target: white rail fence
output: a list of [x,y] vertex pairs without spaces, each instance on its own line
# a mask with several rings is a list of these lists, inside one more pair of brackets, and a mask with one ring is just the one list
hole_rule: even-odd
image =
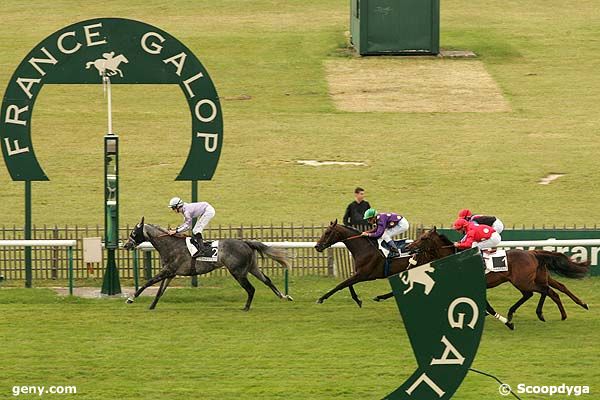
[[[545,240],[502,241],[498,247],[503,248],[522,248],[526,249],[537,248],[546,248],[552,250],[558,250],[562,246],[566,247],[575,246],[600,246],[600,239],[575,239],[571,240],[551,239]],[[68,261],[69,265],[68,270],[69,294],[73,294],[73,248],[77,246],[77,240],[0,240],[0,247],[35,247],[39,246],[48,247],[66,247],[68,252]],[[314,248],[317,242],[295,242],[283,241],[281,242],[263,242],[268,246],[280,248]],[[138,250],[145,251],[151,251],[155,248],[148,242],[144,242],[137,247]],[[334,248],[343,248],[346,246],[342,243],[338,243],[332,246]],[[27,273],[31,276],[31,270]]]

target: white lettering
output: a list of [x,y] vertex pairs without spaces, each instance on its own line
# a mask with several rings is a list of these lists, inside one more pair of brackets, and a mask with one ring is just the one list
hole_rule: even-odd
[[15,147],[11,149],[10,142],[8,138],[4,138],[6,147],[7,149],[8,156],[11,156],[22,153],[29,152],[29,148],[27,147],[21,148],[19,145],[18,141],[16,140],[13,141]]
[[86,43],[88,47],[99,45],[107,43],[107,40],[93,41],[95,37],[99,37],[101,33],[97,32],[93,32],[90,30],[96,28],[100,28],[102,27],[102,23],[96,23],[98,24],[87,25],[83,27],[85,34],[86,39]]
[[586,248],[582,246],[576,246],[571,249],[572,253],[571,258],[578,262],[582,262],[588,260],[588,253]]
[[171,63],[177,67],[176,75],[181,76],[181,73],[186,60],[187,56],[184,52],[182,52],[169,58],[163,60],[164,64]]
[[25,126],[27,122],[26,120],[20,120],[19,118],[21,113],[28,111],[28,106],[20,108],[16,105],[9,105],[6,110],[5,122],[13,124],[21,125]]
[[[430,365],[462,365],[465,359],[458,351],[449,341],[444,334],[441,340],[442,343],[446,346],[441,358],[439,359],[433,358]],[[451,359],[447,359],[451,352],[456,358]]]
[[440,398],[444,396],[445,392],[438,386],[428,377],[426,373],[423,373],[415,382],[414,384],[409,387],[406,391],[406,393],[410,396],[411,396],[415,389],[422,383],[426,383]]
[[479,315],[479,310],[475,301],[470,298],[465,297],[461,297],[455,299],[450,305],[448,311],[448,317],[449,325],[453,328],[464,329],[464,319],[465,313],[458,313],[458,320],[454,320],[454,308],[460,304],[466,304],[470,306],[473,311],[473,315],[470,322],[466,325],[473,329],[474,329],[478,319]]
[[197,132],[197,137],[201,137],[205,138],[205,148],[207,152],[213,152],[217,149],[218,143],[218,134],[206,133]]
[[193,98],[195,94],[194,93],[191,89],[190,87],[190,83],[204,76],[203,75],[201,72],[191,77],[186,80],[183,81],[183,83],[187,91],[190,98]]
[[[195,108],[195,114],[197,118],[200,122],[208,123],[213,121],[215,118],[217,114],[217,109],[215,104],[212,100],[206,99],[204,99],[197,102]],[[203,117],[201,114],[200,109],[202,105],[203,105],[206,104],[210,106],[212,110],[211,109],[211,114],[207,117]]]
[[75,42],[76,44],[73,48],[69,49],[65,48],[63,42],[63,40],[67,37],[72,36],[70,37],[75,37],[75,32],[73,31],[68,31],[59,36],[57,40],[57,46],[60,51],[64,54],[71,54],[76,52],[82,47],[81,43],[77,42]]
[[58,62],[54,56],[48,52],[45,47],[42,47],[41,50],[47,57],[48,58],[38,58],[32,57],[28,62],[43,76],[46,74],[45,71],[38,66],[38,63],[45,64],[50,64],[54,65]]
[[35,84],[39,83],[42,80],[40,79],[23,78],[19,77],[16,82],[20,86],[23,91],[28,97],[30,99],[32,98],[31,87]]
[[151,37],[157,38],[162,44],[165,40],[161,35],[155,32],[147,32],[142,36],[141,41],[141,45],[144,51],[150,54],[158,54],[162,51],[163,47],[155,42],[150,43],[150,47],[148,47],[147,39]]
[[600,251],[600,247],[593,247],[590,249],[591,255],[590,253],[591,260],[591,264],[593,265],[597,265],[598,263],[598,255]]

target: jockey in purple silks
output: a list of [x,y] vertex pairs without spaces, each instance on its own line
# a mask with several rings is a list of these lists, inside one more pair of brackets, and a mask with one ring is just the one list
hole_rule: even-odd
[[192,226],[193,219],[197,217],[197,221],[192,230],[192,235],[198,250],[193,256],[195,258],[200,257],[205,249],[202,234],[204,229],[215,215],[215,210],[209,203],[205,202],[185,203],[179,197],[175,197],[170,200],[169,207],[170,208],[178,213],[183,214],[184,222],[174,230],[169,230],[169,234],[173,235],[179,233],[189,230]]
[[362,233],[362,235],[376,239],[382,238],[383,240],[388,246],[390,250],[390,257],[398,257],[400,254],[393,237],[407,231],[409,228],[409,223],[404,217],[395,213],[379,213],[373,208],[369,208],[364,215],[364,219],[370,223],[377,225],[372,229]]

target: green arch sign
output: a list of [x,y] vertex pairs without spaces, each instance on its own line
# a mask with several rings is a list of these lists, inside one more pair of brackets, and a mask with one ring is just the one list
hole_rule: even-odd
[[3,99],[0,115],[0,143],[5,161],[11,178],[16,181],[49,181],[35,154],[31,134],[31,119],[36,99],[44,84],[101,84],[103,75],[109,76],[112,84],[175,84],[179,85],[188,103],[192,120],[192,140],[187,159],[175,180],[211,180],[217,166],[223,139],[222,111],[217,93],[209,74],[195,55],[181,42],[163,30],[142,22],[120,18],[97,18],[76,23],[63,28],[49,36],[32,49],[20,64],[10,80]]

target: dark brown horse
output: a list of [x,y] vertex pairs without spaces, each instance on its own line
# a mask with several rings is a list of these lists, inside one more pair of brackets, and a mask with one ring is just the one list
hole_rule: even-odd
[[343,242],[354,258],[355,270],[354,274],[318,299],[316,303],[321,303],[335,293],[347,287],[348,287],[354,301],[361,307],[362,302],[355,291],[353,285],[362,282],[385,278],[391,275],[396,274],[405,270],[414,263],[413,257],[409,256],[391,259],[386,268],[386,260],[379,250],[376,241],[360,235],[361,232],[353,228],[338,224],[337,220],[329,224],[314,248],[320,252],[336,243]]
[[[555,302],[559,309],[563,321],[568,317],[558,294],[553,288],[565,294],[583,308],[588,309],[588,305],[584,303],[564,285],[551,277],[549,270],[567,278],[581,279],[588,275],[591,262],[574,262],[562,253],[536,250],[527,251],[514,249],[507,252],[508,266],[508,272],[491,272],[486,274],[487,288],[493,288],[505,282],[510,282],[522,293],[522,297],[509,309],[508,320],[496,312],[488,302],[487,309],[488,313],[506,324],[509,328],[513,329],[512,318],[519,307],[533,296],[534,291],[542,294],[535,312],[541,321],[545,321],[542,310],[547,295]],[[440,253],[454,252],[454,245],[447,237],[437,233],[435,226],[431,231],[427,232],[414,242],[407,246],[407,249],[416,252],[418,264],[430,262],[439,257]],[[392,293],[375,297],[377,301],[392,297]]]

